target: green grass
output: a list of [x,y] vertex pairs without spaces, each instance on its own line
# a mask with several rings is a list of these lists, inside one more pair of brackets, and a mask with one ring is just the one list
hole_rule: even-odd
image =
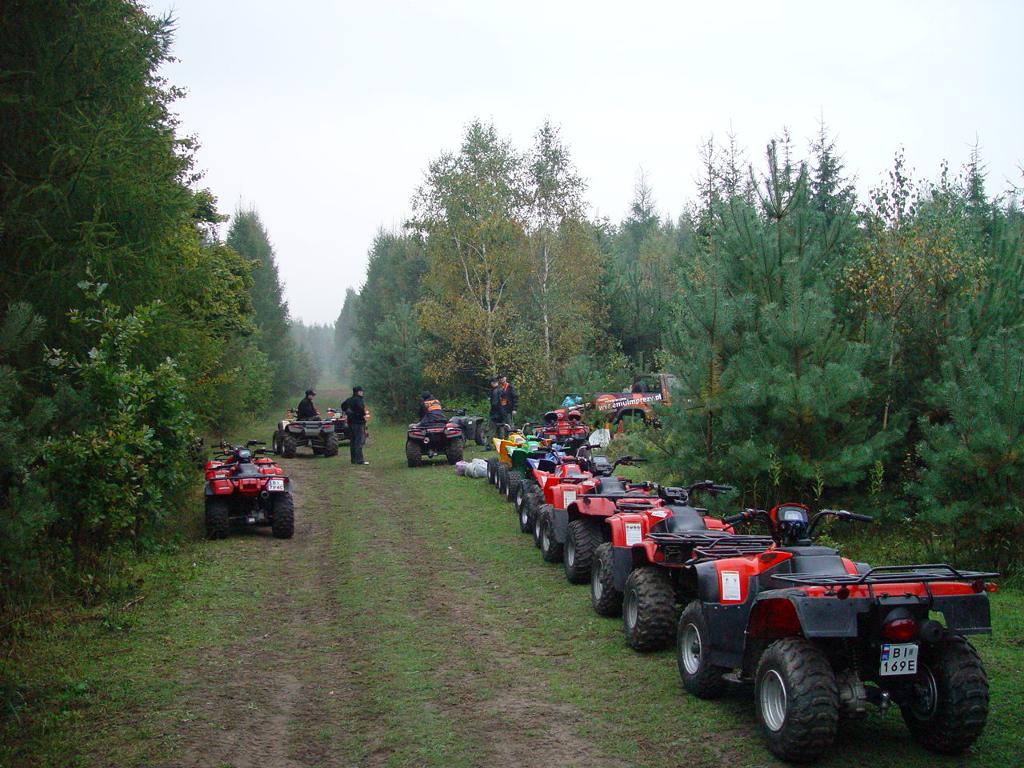
[[[599,618],[590,610],[587,588],[568,585],[559,566],[544,565],[530,538],[519,533],[512,508],[484,481],[456,477],[449,466],[405,468],[401,428],[374,426],[367,468],[350,467],[345,449],[337,460],[298,459],[289,465],[304,473],[302,513],[316,524],[317,547],[300,551],[301,524],[292,543],[242,535],[220,542],[194,542],[178,552],[154,558],[139,570],[145,600],[127,610],[91,609],[25,637],[13,657],[26,701],[4,719],[0,766],[171,765],[194,737],[247,725],[217,722],[217,708],[203,705],[197,675],[213,672],[218,681],[238,680],[257,715],[273,705],[259,694],[275,695],[275,679],[249,663],[215,655],[254,636],[273,663],[290,669],[308,702],[288,712],[286,751],[301,765],[464,766],[531,762],[551,764],[734,766],[778,765],[761,745],[749,690],[739,689],[720,701],[704,702],[681,692],[673,652],[640,655],[624,646],[619,621]],[[988,728],[971,753],[956,759],[937,758],[915,746],[896,711],[845,727],[825,766],[1012,766],[1024,762],[1024,605],[1015,589],[993,595],[994,635],[975,640],[988,668],[992,698]],[[274,605],[287,598],[287,612]]]

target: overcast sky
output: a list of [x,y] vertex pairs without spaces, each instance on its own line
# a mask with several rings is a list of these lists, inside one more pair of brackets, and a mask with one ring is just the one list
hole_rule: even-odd
[[545,117],[558,124],[588,185],[592,210],[617,222],[625,214],[640,168],[652,186],[659,210],[676,217],[693,195],[701,141],[733,131],[754,161],[770,138],[787,126],[802,146],[815,134],[820,115],[835,133],[848,170],[863,190],[876,185],[901,145],[916,177],[935,178],[943,158],[960,167],[978,138],[994,192],[1022,182],[1024,107],[1024,2],[781,2],[569,2],[560,0],[503,2],[440,0],[419,3],[252,0],[151,0],[150,9],[176,18],[176,62],[165,74],[189,93],[177,106],[185,132],[199,137],[198,162],[224,213],[240,205],[257,208],[272,238],[293,317],[309,322],[334,322],[347,288],[363,284],[368,248],[378,228],[398,228],[410,213],[410,198],[431,158],[458,146],[463,128],[474,116],[489,120],[523,149]]

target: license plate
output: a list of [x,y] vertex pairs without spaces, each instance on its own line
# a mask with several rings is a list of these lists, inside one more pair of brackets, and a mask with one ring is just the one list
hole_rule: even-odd
[[918,650],[918,645],[914,643],[906,644],[882,644],[880,662],[880,676],[907,675],[917,674]]
[[268,481],[267,487],[268,491],[284,491],[284,480],[281,478],[273,478]]
[[563,492],[563,501],[566,508],[577,500],[577,494],[575,490],[568,490]]

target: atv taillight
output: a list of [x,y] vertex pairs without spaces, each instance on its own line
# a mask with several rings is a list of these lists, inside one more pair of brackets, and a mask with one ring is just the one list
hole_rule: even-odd
[[883,624],[881,632],[883,638],[893,642],[906,642],[914,638],[918,631],[918,626],[915,620],[908,618],[897,618],[888,621]]

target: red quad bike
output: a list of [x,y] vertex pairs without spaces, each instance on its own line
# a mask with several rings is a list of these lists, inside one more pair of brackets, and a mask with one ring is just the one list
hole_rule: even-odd
[[534,435],[544,440],[549,440],[562,446],[566,451],[571,451],[587,444],[590,432],[589,427],[583,422],[581,413],[574,409],[557,409],[544,414],[543,423],[534,429]]
[[536,514],[535,535],[545,561],[553,563],[562,562],[566,578],[572,583],[581,584],[590,580],[593,557],[597,549],[607,538],[606,519],[619,511],[619,505],[635,499],[640,503],[659,503],[655,494],[656,486],[649,482],[634,483],[612,474],[617,466],[634,464],[644,460],[625,455],[609,465],[602,463],[600,473],[581,473],[583,477],[570,477],[556,478],[543,488],[546,502]]
[[769,536],[735,536],[732,528],[691,503],[698,492],[713,495],[731,492],[732,487],[705,480],[685,488],[656,486],[654,497],[638,497],[616,500],[616,513],[607,518],[607,539],[595,550],[590,575],[592,608],[601,616],[623,616],[623,629],[627,644],[637,651],[650,651],[668,647],[674,640],[681,607],[697,597],[696,578],[692,563],[695,547],[706,546],[725,538],[733,549],[743,547],[745,551],[762,552],[774,543]]
[[409,425],[406,446],[407,466],[412,467],[422,466],[424,460],[443,454],[448,464],[453,465],[463,459],[464,435],[462,427],[452,419],[444,423],[427,424],[413,423]]
[[227,537],[232,521],[257,526],[270,526],[274,538],[292,538],[294,530],[294,511],[289,479],[278,465],[264,455],[266,451],[262,448],[251,450],[252,446],[265,445],[259,441],[250,440],[245,446],[233,446],[222,443],[216,457],[205,465],[205,518],[207,538],[222,539]]
[[772,753],[787,761],[812,761],[831,749],[840,719],[863,719],[869,701],[884,710],[895,702],[914,738],[927,749],[948,755],[962,752],[978,738],[986,721],[989,699],[987,677],[979,656],[965,635],[991,632],[988,592],[995,590],[995,573],[959,571],[946,564],[871,567],[842,558],[835,549],[812,544],[818,524],[825,519],[871,521],[869,516],[825,509],[810,517],[807,506],[788,502],[769,511],[749,510],[724,520],[725,524],[759,521],[767,524],[775,544],[759,553],[749,553],[726,537],[693,549],[698,595],[683,611],[677,630],[678,669],[686,690],[705,699],[722,694],[727,674],[737,669],[740,681],[753,681],[758,718]]

